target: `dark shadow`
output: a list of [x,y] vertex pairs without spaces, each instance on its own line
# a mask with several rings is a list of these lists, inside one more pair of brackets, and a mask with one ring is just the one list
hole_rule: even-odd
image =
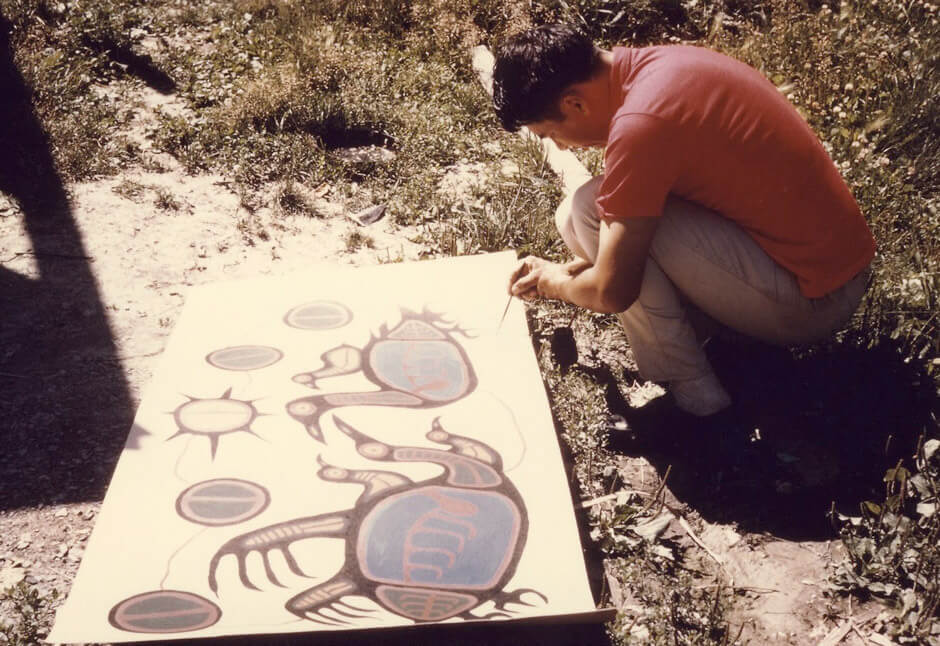
[[[0,454],[0,508],[8,509],[39,504],[101,500],[133,417],[133,409],[94,276],[61,179],[55,167],[48,139],[33,111],[31,93],[14,64],[10,41],[10,24],[0,15],[0,164],[0,190],[18,201],[32,246],[17,251],[13,258],[0,258],[0,301],[3,305],[0,329],[0,413],[3,450]],[[29,277],[3,266],[21,254],[35,256],[40,276]]]
[[169,75],[158,67],[149,55],[136,52],[129,45],[117,42],[108,38],[95,39],[85,36],[82,41],[88,48],[97,53],[103,53],[110,59],[123,67],[126,73],[139,79],[158,92],[165,95],[172,94],[176,89],[176,83]]
[[[631,415],[637,436],[611,434],[611,446],[647,457],[662,476],[671,464],[668,486],[678,499],[692,506],[709,522],[736,523],[744,530],[795,540],[822,540],[836,535],[828,514],[832,508],[848,515],[859,515],[859,505],[866,500],[881,502],[885,497],[884,473],[901,462],[911,469],[920,435],[935,436],[938,430],[932,415],[939,407],[934,382],[916,362],[905,362],[899,349],[887,341],[869,349],[848,343],[838,344],[798,357],[785,350],[762,345],[715,342],[707,348],[714,367],[736,402],[731,410],[704,421],[678,412],[666,397],[652,402]],[[611,401],[613,410],[624,406]]]
[[377,128],[357,127],[332,127],[328,124],[321,127],[308,127],[303,130],[320,138],[326,150],[334,150],[344,148],[371,146],[383,147],[393,149],[395,144],[394,140],[384,132]]
[[378,644],[385,646],[510,646],[529,645],[552,646],[608,646],[610,642],[603,624],[562,624],[550,620],[535,624],[510,623],[497,621],[469,624],[431,625],[373,630],[345,631],[336,634],[318,633],[240,637],[179,641],[180,646],[211,646],[215,645],[236,646],[372,646]]

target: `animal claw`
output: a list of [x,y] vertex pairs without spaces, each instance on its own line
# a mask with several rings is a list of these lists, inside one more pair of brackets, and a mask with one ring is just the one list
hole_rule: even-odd
[[273,570],[271,566],[269,556],[267,551],[263,551],[261,554],[265,572],[269,580],[270,581],[279,587],[285,588],[286,586],[281,583],[278,579]]
[[344,606],[357,611],[373,613],[376,610],[372,609],[362,608],[348,603],[343,601],[336,601],[335,604]]
[[510,618],[510,614],[499,612],[492,612],[482,616],[475,616],[473,617],[479,619],[502,618]]
[[[321,624],[328,625],[349,625],[349,623],[340,619],[323,615],[321,611],[310,613],[314,615],[318,618],[315,618],[304,615],[302,617]],[[333,623],[326,623],[331,622]]]
[[299,566],[299,565],[287,547],[282,547],[281,551],[289,568],[293,573],[305,578],[313,578],[304,573]]
[[239,578],[243,585],[248,588],[257,591],[261,590],[249,580],[245,559],[237,555],[236,555],[238,562],[238,572]]

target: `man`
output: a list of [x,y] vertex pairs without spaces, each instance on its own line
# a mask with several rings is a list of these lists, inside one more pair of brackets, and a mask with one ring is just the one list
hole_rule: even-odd
[[523,126],[563,148],[605,146],[605,172],[566,198],[555,217],[560,233],[577,259],[562,265],[531,256],[521,261],[510,279],[510,293],[522,298],[556,298],[600,312],[618,313],[643,378],[666,383],[677,408],[697,416],[711,416],[731,405],[731,399],[710,365],[688,316],[699,311],[723,325],[753,338],[779,345],[807,344],[832,334],[850,319],[866,288],[876,244],[852,195],[812,130],[772,84],[751,67],[705,48],[679,46],[597,49],[587,37],[564,25],[547,25],[516,35],[497,49],[494,71],[494,105],[504,127],[511,131]]

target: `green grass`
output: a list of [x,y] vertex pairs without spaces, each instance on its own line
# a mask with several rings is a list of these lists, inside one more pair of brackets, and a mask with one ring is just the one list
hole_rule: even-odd
[[[511,0],[326,0],[310,3],[269,0],[193,3],[170,0],[67,0],[0,0],[0,12],[10,24],[15,63],[30,91],[35,113],[47,132],[60,173],[71,181],[111,175],[140,161],[140,150],[118,132],[132,118],[123,94],[141,81],[118,53],[147,54],[155,71],[170,77],[193,117],[160,116],[153,146],[174,155],[190,173],[219,172],[235,183],[243,208],[231,224],[250,242],[267,236],[255,212],[267,199],[278,214],[319,217],[305,196],[323,184],[352,211],[382,203],[396,223],[416,225],[432,253],[454,255],[511,248],[556,259],[565,257],[551,220],[561,193],[538,148],[500,130],[470,66],[468,48],[533,24],[557,20],[576,21],[602,44],[692,42],[724,51],[761,69],[793,102],[825,142],[867,216],[879,244],[873,284],[847,336],[871,345],[893,337],[904,355],[940,380],[940,242],[937,189],[940,182],[940,8],[923,0],[845,0],[827,5],[817,0]],[[897,605],[897,619],[885,630],[901,639],[913,640],[937,628],[936,590],[917,582],[924,572],[936,573],[940,555],[922,546],[936,543],[940,515],[919,513],[936,498],[936,490],[910,485],[929,467],[923,456],[905,465],[911,478],[900,484],[895,471],[884,500],[870,502],[880,511],[842,521],[843,539],[853,558],[835,581],[839,590],[862,596],[872,593]],[[610,485],[609,458],[601,447],[603,400],[598,384],[581,374],[560,374],[549,357],[541,359],[584,497],[603,495]],[[641,623],[655,643],[671,643],[667,627],[683,621],[683,643],[723,643],[733,637],[721,616],[726,599],[720,594],[686,599],[681,576],[661,567],[651,589],[634,591],[663,612]],[[617,332],[610,319],[549,304],[536,308],[534,335],[541,344],[552,331],[537,322],[563,327],[573,320],[585,334],[614,343]],[[385,146],[395,155],[352,162],[335,151],[346,144]],[[615,535],[635,519],[597,514],[591,520],[602,536]],[[113,189],[130,200],[144,199],[147,187],[125,181]],[[626,582],[651,573],[644,555],[638,564],[618,570]],[[170,192],[156,191],[153,199],[170,214],[182,207]],[[369,245],[369,238],[352,231],[346,241],[350,251]],[[695,609],[695,622],[672,612],[680,601]],[[904,547],[920,545],[913,571]],[[592,171],[600,171],[597,152],[583,156]],[[475,181],[454,188],[463,170]],[[622,636],[639,627],[616,625]]]

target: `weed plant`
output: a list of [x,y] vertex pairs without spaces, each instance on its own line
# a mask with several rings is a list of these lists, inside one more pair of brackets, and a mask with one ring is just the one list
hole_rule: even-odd
[[0,622],[0,642],[6,646],[36,646],[45,638],[51,625],[54,605],[58,598],[58,593],[54,590],[48,594],[43,594],[23,581],[16,585],[0,592],[0,607],[5,610],[4,615],[12,618],[12,623]]

